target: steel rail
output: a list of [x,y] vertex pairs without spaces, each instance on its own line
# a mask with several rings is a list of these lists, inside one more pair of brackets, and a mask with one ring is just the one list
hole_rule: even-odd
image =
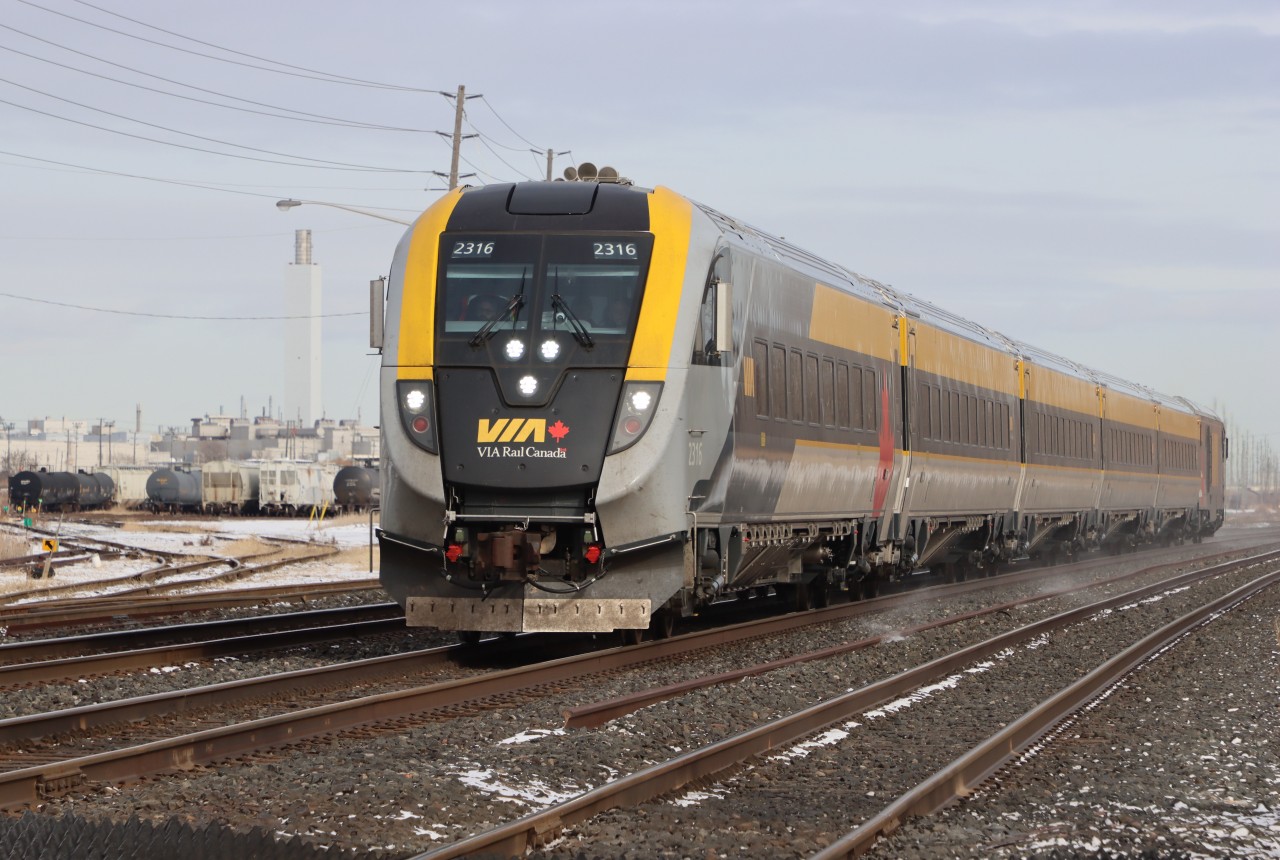
[[102,675],[137,669],[148,669],[160,665],[171,665],[220,657],[285,649],[344,639],[393,633],[404,629],[403,618],[392,617],[378,620],[354,622],[339,625],[282,630],[194,642],[162,645],[130,650],[12,664],[0,666],[0,687],[14,687],[59,681],[72,677]]
[[[488,700],[508,700],[514,695],[648,663],[729,642],[753,638],[763,629],[777,633],[780,621],[796,627],[812,624],[815,613],[739,625],[634,646],[572,656],[526,667],[334,703],[117,750],[0,773],[0,809],[36,802],[40,797],[90,780],[123,781],[167,770],[180,770],[199,764],[361,726]],[[706,761],[685,756],[664,767],[682,775],[668,788],[638,787],[634,775],[601,790],[635,789],[636,802],[727,767],[758,752],[789,741],[792,731],[799,737],[842,717],[843,712],[829,717],[819,706],[783,721],[784,727],[765,726],[748,733],[751,743],[762,736],[764,746],[744,746],[745,754],[722,743],[703,751]],[[1174,578],[1059,616],[1075,618],[1111,605],[1121,605],[1181,581],[1207,577],[1253,562],[1249,559]],[[899,677],[874,685],[874,703],[926,682]],[[927,665],[926,670],[942,672],[939,666],[971,661],[973,648]],[[983,643],[993,652],[1007,646],[1014,633]],[[531,828],[536,835],[553,826],[543,820]],[[1048,627],[1042,622],[1025,639]],[[856,693],[834,700],[838,707]],[[611,797],[601,809],[619,804]],[[596,797],[601,789],[583,797]]]
[[224,682],[187,689],[153,694],[0,720],[0,743],[13,743],[33,740],[58,734],[80,734],[89,729],[139,720],[152,720],[159,716],[190,712],[205,708],[329,687],[341,686],[396,674],[405,674],[450,663],[465,646],[450,645],[432,648]]
[[403,612],[397,603],[379,603],[208,621],[82,634],[56,638],[0,643],[0,665],[83,655],[89,652],[117,651],[148,647],[160,642],[191,642],[203,639],[250,635],[291,624],[297,627],[325,624],[332,625],[392,617],[403,618]]
[[56,568],[89,561],[95,553],[101,557],[113,558],[143,553],[133,553],[120,550],[99,551],[76,549],[60,549],[52,553],[44,552],[25,556],[0,559],[0,568],[31,566],[41,566],[46,559],[50,560],[50,567]]
[[854,857],[866,852],[879,837],[890,834],[909,818],[925,816],[972,792],[974,788],[1057,726],[1060,722],[1079,710],[1185,635],[1280,581],[1280,570],[1276,570],[1186,614],[1147,636],[1031,710],[904,794],[858,828],[812,856],[812,860]]
[[[277,554],[282,550],[278,549],[239,557],[213,556],[193,557],[197,559],[176,564],[162,554],[157,556],[163,561],[159,566],[116,577],[47,586],[0,594],[0,614],[17,600],[33,600],[53,595],[81,592],[88,589],[111,588],[131,582],[153,583],[177,575],[218,565],[225,565],[234,570],[242,567],[246,561]],[[145,591],[147,589],[133,589],[113,592],[100,598],[74,598],[78,601],[124,596]],[[45,601],[43,605],[49,605],[55,601]],[[151,553],[139,553],[140,557]]]
[[[1252,557],[1188,573],[1101,600],[1001,634],[887,678],[624,777],[520,819],[418,855],[408,860],[443,860],[475,854],[517,856],[538,845],[565,826],[581,822],[609,809],[636,805],[709,778],[778,747],[791,744],[819,730],[897,698],[922,685],[944,678],[968,665],[1050,631],[1073,624],[1103,610],[1132,603],[1156,593],[1261,563],[1261,559]],[[1265,559],[1272,559],[1276,553],[1267,553]]]
[[6,607],[0,611],[0,630],[20,631],[55,626],[62,624],[196,612],[257,605],[284,600],[304,601],[313,597],[381,589],[378,579],[363,579],[343,582],[299,585],[264,586],[214,594],[169,596],[147,595],[80,600],[60,601],[54,606],[34,604]]
[[[129,583],[153,583],[165,578],[220,565],[229,565],[234,567],[238,564],[235,560],[215,558],[198,561],[188,562],[175,566],[166,562],[158,566],[112,578],[73,583],[64,583],[0,595],[0,612],[15,604],[16,600],[38,600],[42,598],[75,593],[90,589],[117,587]],[[112,596],[130,593],[129,591],[114,592]]]
[[[875,646],[892,637],[906,637],[937,628],[1092,588],[1121,582],[1184,564],[1178,563],[1137,570],[1106,579],[1074,583],[1016,600],[938,619],[918,625],[899,629],[859,640],[808,652],[791,655],[785,658],[671,684],[563,710],[564,728],[596,728],[616,718],[664,700],[716,685],[735,682],[744,678],[764,674],[791,665],[825,659]],[[1014,584],[1012,580],[1006,579],[995,584]],[[947,592],[936,596],[951,596],[956,592]],[[932,591],[925,597],[935,597]]]

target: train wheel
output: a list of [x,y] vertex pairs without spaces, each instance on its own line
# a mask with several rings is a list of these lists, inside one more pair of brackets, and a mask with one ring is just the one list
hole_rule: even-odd
[[481,636],[481,632],[472,630],[461,630],[457,632],[459,642],[464,645],[475,645],[479,643]]
[[807,611],[814,608],[814,598],[813,594],[814,590],[812,586],[809,582],[801,582],[794,585],[794,607],[796,611]]
[[654,639],[668,639],[674,635],[677,621],[677,612],[668,608],[663,608],[654,613],[651,620],[649,629]]
[[874,575],[868,575],[859,581],[859,587],[861,591],[862,599],[871,599],[877,597],[879,593],[879,583],[878,578]]
[[622,646],[631,646],[641,644],[645,631],[642,629],[618,629]]
[[810,601],[815,608],[824,608],[830,605],[831,582],[829,576],[825,574],[811,581],[810,586],[812,596]]

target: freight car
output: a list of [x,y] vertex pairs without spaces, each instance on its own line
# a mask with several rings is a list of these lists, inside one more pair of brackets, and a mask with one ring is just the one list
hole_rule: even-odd
[[23,510],[77,511],[104,507],[111,502],[114,484],[110,476],[102,473],[68,472],[49,472],[43,469],[37,472],[29,471],[19,472],[11,477],[9,483],[9,496],[12,504]]
[[259,466],[255,464],[229,461],[216,461],[203,464],[201,470],[201,507],[203,512],[213,514],[252,514],[257,512],[259,501]]
[[344,467],[336,473],[333,485],[335,504],[340,512],[347,511],[362,513],[378,505],[381,493],[380,477],[378,467],[366,465],[352,465]]
[[148,499],[146,490],[148,481],[153,471],[150,467],[109,465],[101,468],[101,472],[113,480],[114,490],[111,500],[112,504],[129,509],[145,507]]
[[1223,463],[1227,446],[1221,420],[1202,408],[1052,355],[853,272],[665,188],[574,181],[504,184],[449,192],[415,221],[396,250],[386,294],[374,290],[374,343],[383,353],[380,390],[383,435],[380,581],[405,610],[408,623],[462,631],[638,631],[669,632],[674,621],[721,597],[773,590],[804,606],[825,602],[836,587],[862,596],[925,569],[956,578],[986,574],[1022,555],[1069,556],[1094,546],[1119,551],[1150,541],[1201,540],[1224,522]]
[[269,461],[261,464],[259,486],[259,512],[268,515],[283,515],[290,516],[322,511],[333,505],[334,501],[333,481],[337,471],[335,466],[325,464],[282,461]]
[[161,468],[152,472],[147,481],[146,490],[148,507],[155,513],[166,512],[172,513],[187,512],[198,512],[202,510],[202,473],[201,469]]

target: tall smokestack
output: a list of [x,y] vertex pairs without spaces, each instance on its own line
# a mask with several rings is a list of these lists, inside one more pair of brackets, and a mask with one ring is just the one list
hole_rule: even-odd
[[312,248],[311,231],[308,229],[300,229],[295,231],[295,265],[310,265],[312,262]]

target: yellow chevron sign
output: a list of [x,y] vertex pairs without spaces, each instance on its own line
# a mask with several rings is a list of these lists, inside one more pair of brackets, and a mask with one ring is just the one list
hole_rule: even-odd
[[491,421],[487,419],[479,419],[478,424],[477,443],[535,442],[544,444],[546,432],[546,419],[501,418]]
[[51,552],[56,552],[58,549],[58,540],[53,538],[47,538],[42,540],[42,551]]

